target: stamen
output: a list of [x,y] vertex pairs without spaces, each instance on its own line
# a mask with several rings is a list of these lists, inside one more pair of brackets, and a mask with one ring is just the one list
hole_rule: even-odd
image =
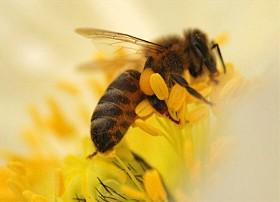
[[134,123],[134,126],[138,127],[144,131],[145,132],[153,136],[159,136],[161,135],[161,131],[154,127],[146,123],[142,120],[141,119],[137,119]]
[[144,99],[146,100],[144,100],[138,104],[135,110],[135,113],[140,117],[146,117],[153,113],[154,112],[154,108],[152,107],[148,101],[149,100]]
[[145,200],[146,198],[145,194],[143,193],[145,192],[141,192],[130,187],[125,185],[124,185],[122,186],[121,187],[121,192],[125,194],[125,195],[134,199],[141,200]]
[[146,191],[148,195],[151,199],[153,201],[167,201],[167,195],[165,190],[160,176],[157,170],[153,169],[154,170],[148,170],[144,175],[144,186]]
[[139,183],[135,177],[130,171],[122,160],[116,155],[115,158],[120,165],[126,172],[129,176],[133,182],[140,191],[143,191],[143,189],[141,185]]
[[158,99],[163,100],[167,99],[169,95],[169,93],[168,88],[164,80],[160,74],[156,73],[155,73],[151,75],[150,80],[150,84],[153,91],[157,97]]
[[140,85],[140,89],[147,95],[153,95],[154,93],[154,92],[151,87],[150,82],[150,78],[152,74],[154,74],[153,70],[150,68],[146,68],[141,74],[139,84]]
[[172,111],[178,111],[181,107],[185,101],[186,95],[186,89],[181,86],[177,84],[175,84],[172,88],[167,102],[168,108]]

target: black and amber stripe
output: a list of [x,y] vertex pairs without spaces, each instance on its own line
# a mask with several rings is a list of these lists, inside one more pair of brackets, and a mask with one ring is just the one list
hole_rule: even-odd
[[127,70],[117,77],[109,86],[99,101],[93,113],[91,120],[91,136],[92,140],[96,146],[97,152],[105,152],[113,148],[122,138],[129,127],[134,121],[136,117],[136,115],[134,111],[139,102],[143,99],[144,95],[140,89],[139,85],[140,73],[134,70]]

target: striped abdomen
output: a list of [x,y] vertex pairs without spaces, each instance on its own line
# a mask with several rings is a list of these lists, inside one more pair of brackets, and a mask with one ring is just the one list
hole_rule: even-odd
[[145,97],[139,87],[139,83],[140,73],[134,70],[127,70],[119,76],[110,84],[105,93],[101,98],[98,103],[93,113],[91,120],[91,137],[96,147],[98,152],[105,152],[113,148],[122,138],[129,127],[134,121],[136,117],[136,115],[134,111],[139,102]]

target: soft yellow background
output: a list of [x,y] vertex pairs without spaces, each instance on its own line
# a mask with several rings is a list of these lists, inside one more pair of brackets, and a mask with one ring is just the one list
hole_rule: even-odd
[[20,141],[16,137],[23,124],[27,122],[26,107],[29,103],[42,103],[45,95],[51,94],[55,80],[66,77],[74,77],[74,69],[80,63],[89,59],[95,47],[87,40],[82,38],[72,31],[77,27],[85,26],[108,29],[126,33],[150,40],[166,34],[175,33],[181,34],[183,29],[198,27],[204,30],[212,37],[224,32],[229,33],[230,41],[222,49],[224,60],[233,62],[238,69],[249,79],[254,81],[256,88],[243,98],[240,104],[229,111],[229,118],[232,124],[227,130],[236,137],[238,143],[234,155],[224,167],[216,173],[214,178],[205,189],[204,201],[257,201],[262,202],[279,200],[279,118],[279,24],[279,15],[280,9],[278,0],[245,0],[228,1],[220,0],[199,1],[145,0],[129,0],[125,1],[117,0],[82,1],[74,0],[41,1],[33,0],[0,0],[0,136],[0,147],[22,150]]

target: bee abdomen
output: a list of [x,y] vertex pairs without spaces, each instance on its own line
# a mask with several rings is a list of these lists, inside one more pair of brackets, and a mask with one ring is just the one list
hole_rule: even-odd
[[123,110],[117,105],[115,103],[109,102],[106,102],[98,104],[92,116],[92,118],[96,119],[102,117],[117,117],[123,114]]
[[129,127],[134,121],[136,117],[134,110],[138,103],[142,100],[144,96],[139,87],[139,83],[140,73],[134,70],[129,70],[123,73],[112,82],[107,89],[105,93],[101,98],[96,108],[93,113],[91,121],[91,137],[96,147],[98,152],[105,152],[113,148],[122,138],[125,133]]

